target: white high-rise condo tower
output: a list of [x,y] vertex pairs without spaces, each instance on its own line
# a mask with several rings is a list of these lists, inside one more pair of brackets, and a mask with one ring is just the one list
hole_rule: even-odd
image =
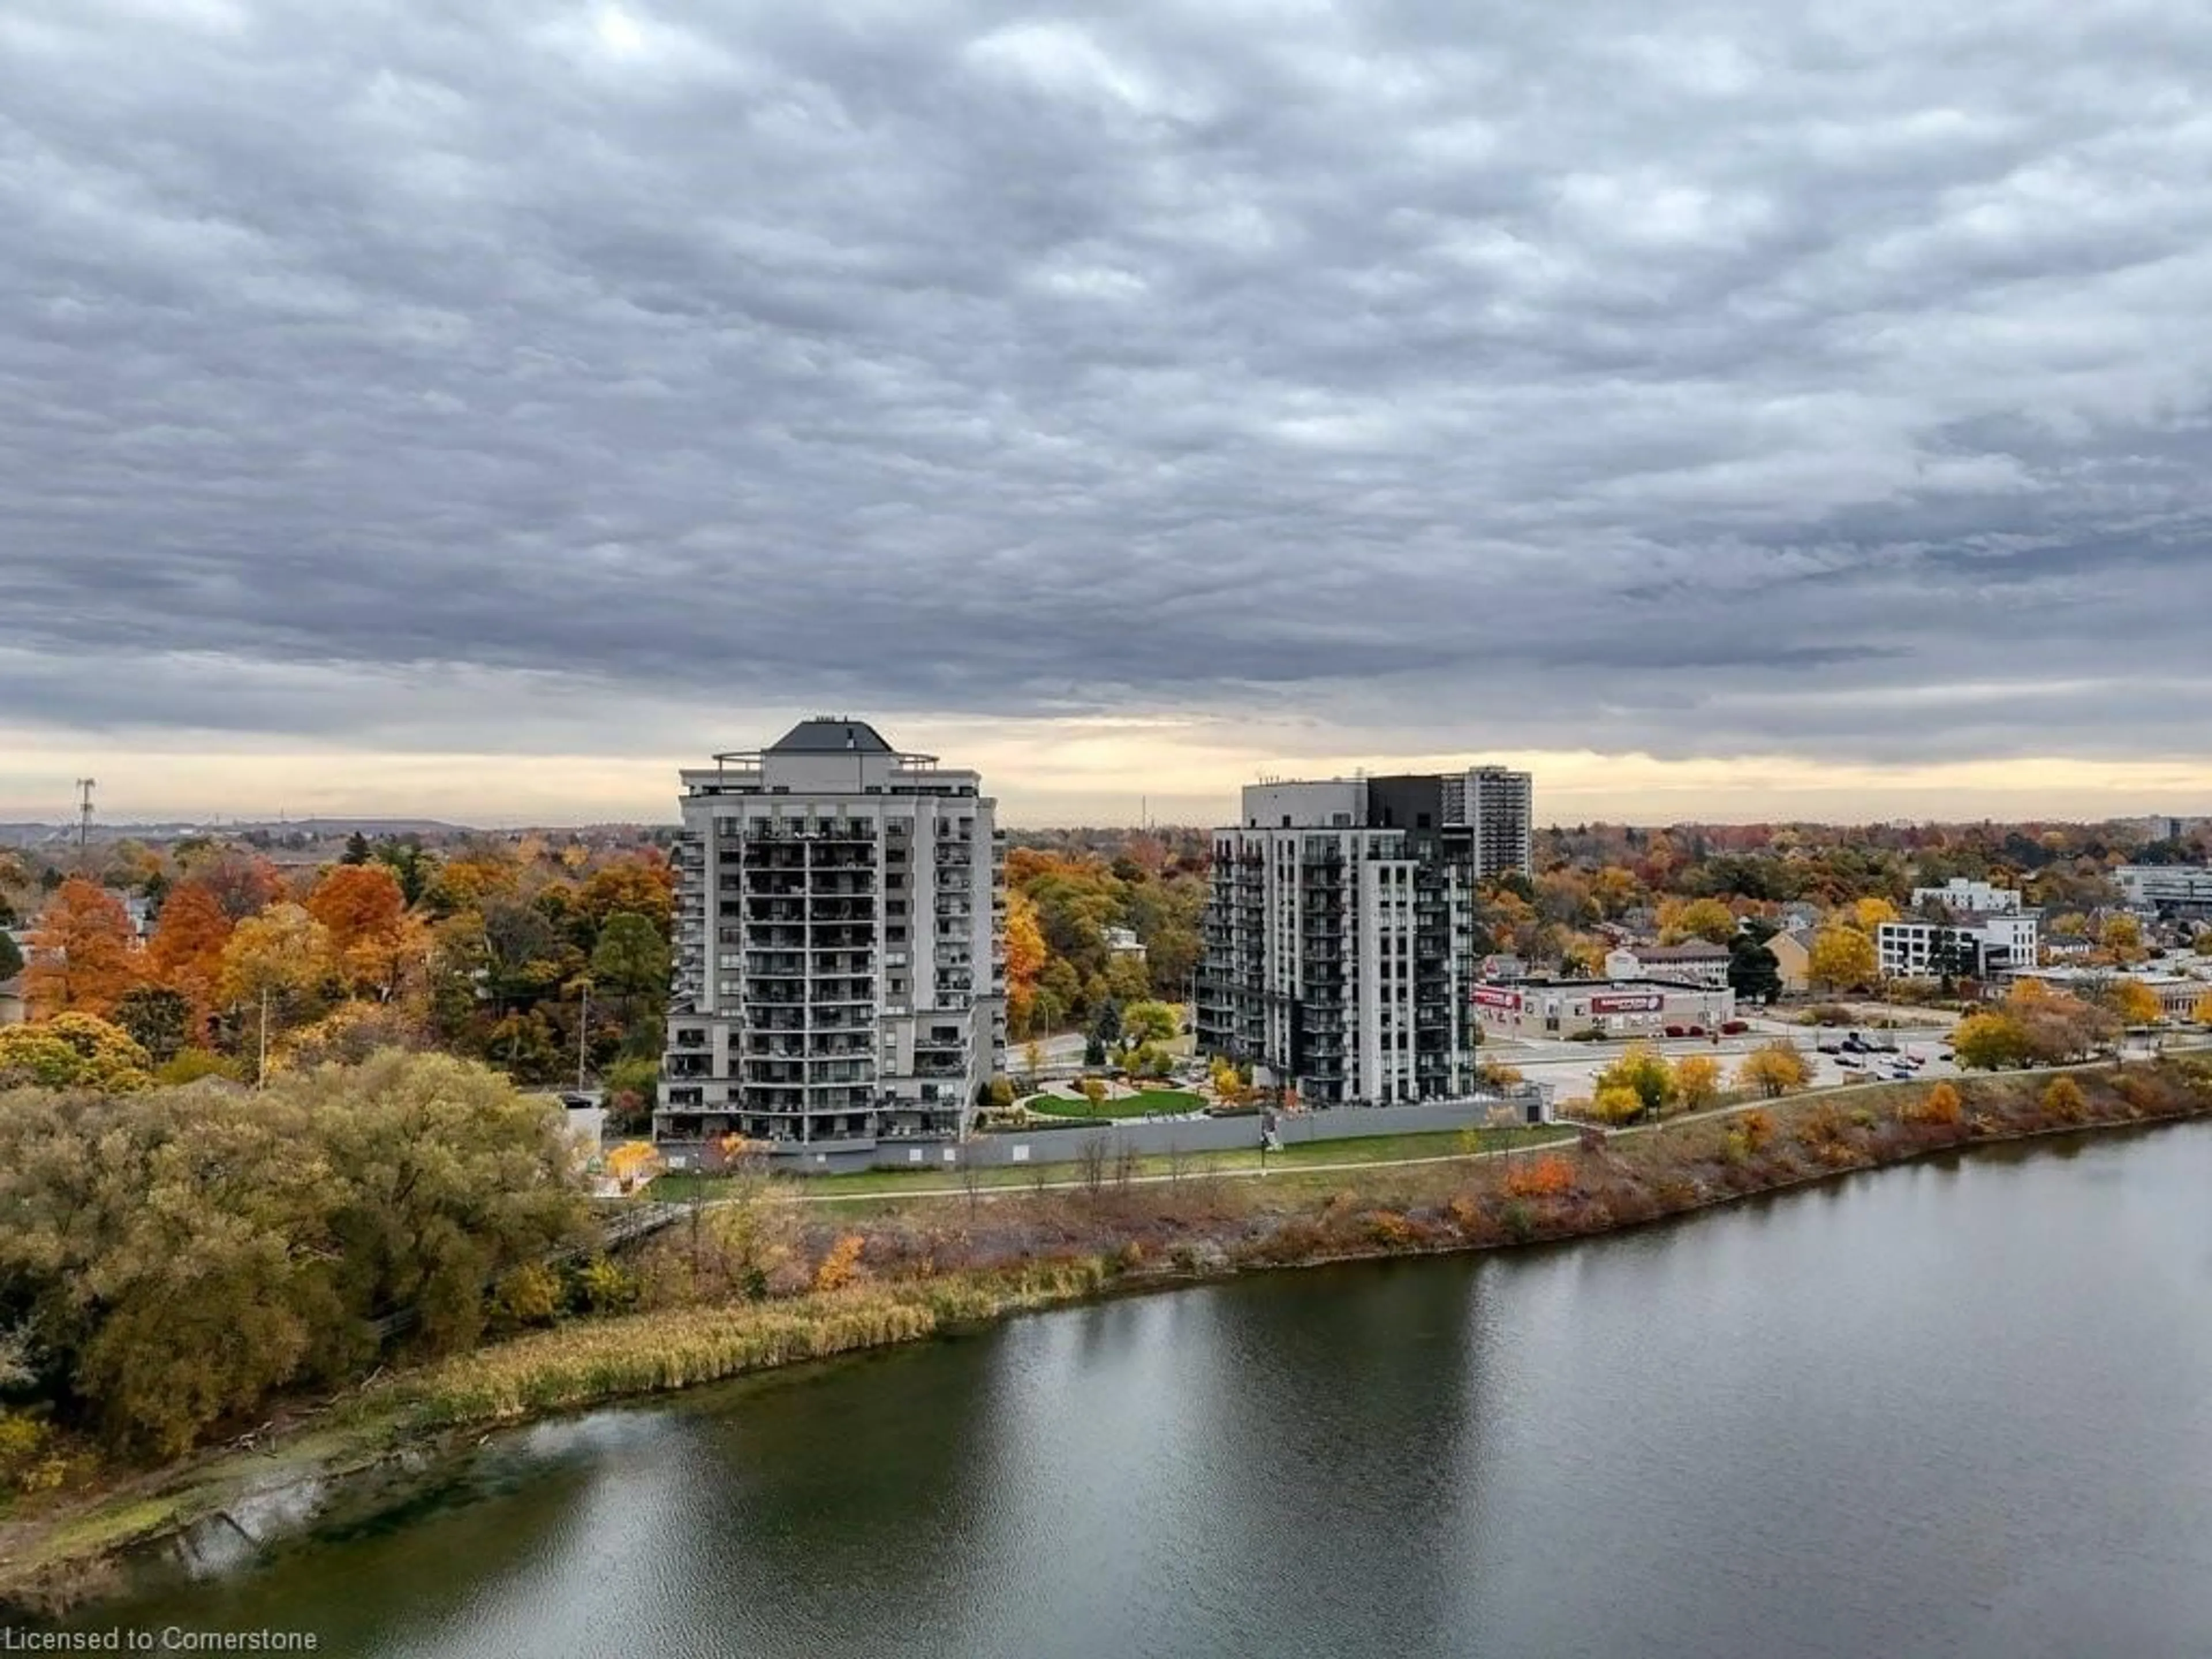
[[965,1132],[980,1089],[1004,1066],[1003,849],[977,772],[941,769],[935,757],[898,752],[866,723],[838,716],[805,720],[766,750],[716,755],[713,767],[682,771],[684,826],[678,842],[675,967],[655,1138],[667,1146],[698,1146],[733,1133],[785,1153],[867,1150],[881,1139],[955,1139]]

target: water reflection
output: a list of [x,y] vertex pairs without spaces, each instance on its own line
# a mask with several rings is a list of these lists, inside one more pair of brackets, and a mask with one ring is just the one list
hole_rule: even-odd
[[1029,1318],[990,1332],[497,1442],[466,1469],[465,1491],[288,1558],[246,1580],[149,1597],[129,1617],[322,1629],[327,1650],[372,1659],[664,1654],[800,1659],[883,1653],[1091,1659],[1282,1654],[1767,1656],[2202,1654],[2212,1615],[2212,1127],[2204,1125],[2036,1157],[2031,1150],[1911,1166],[1585,1246],[1283,1275]]

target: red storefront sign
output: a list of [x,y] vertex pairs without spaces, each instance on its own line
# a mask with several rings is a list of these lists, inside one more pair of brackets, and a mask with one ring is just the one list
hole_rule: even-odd
[[1664,995],[1657,993],[1594,995],[1590,1002],[1591,1013],[1598,1015],[1658,1012],[1664,1008]]
[[1521,994],[1490,987],[1478,986],[1473,988],[1472,1000],[1478,1006],[1510,1012],[1518,1012],[1522,1005]]

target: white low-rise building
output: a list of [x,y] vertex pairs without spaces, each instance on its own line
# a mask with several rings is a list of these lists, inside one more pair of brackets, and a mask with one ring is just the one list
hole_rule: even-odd
[[1912,890],[1911,903],[1915,909],[1929,904],[1939,904],[1952,912],[1964,915],[1979,915],[2020,912],[2022,907],[2021,894],[2016,890],[1996,886],[1987,882],[1954,878],[1940,886],[1917,887]]
[[1668,980],[1710,988],[1728,986],[1732,952],[1728,948],[1699,939],[1668,945],[1643,945],[1620,948],[1607,953],[1604,964],[1608,978]]
[[1879,972],[1885,977],[1917,979],[1984,978],[2016,968],[2033,966],[2038,959],[2040,913],[2032,912],[1982,914],[1971,921],[1948,923],[1907,920],[1879,924],[1875,939]]

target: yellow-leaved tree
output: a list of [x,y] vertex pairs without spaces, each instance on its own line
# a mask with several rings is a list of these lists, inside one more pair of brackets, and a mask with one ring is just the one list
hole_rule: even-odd
[[1718,1060],[1707,1054],[1690,1054],[1680,1060],[1674,1066],[1675,1093],[1685,1111],[1696,1111],[1711,1103],[1719,1092],[1722,1081],[1722,1066]]
[[2137,979],[2117,979],[2106,988],[2105,999],[2108,1006],[2128,1025],[2155,1024],[2162,1018],[2163,1007],[2156,994]]
[[1809,953],[1808,973],[1812,983],[1828,990],[1869,987],[1876,977],[1878,963],[1875,943],[1869,934],[1853,927],[1838,926],[1822,929],[1815,937]]
[[1803,1087],[1812,1079],[1812,1066],[1802,1052],[1787,1040],[1778,1039],[1747,1054],[1738,1067],[1737,1085],[1766,1098],[1778,1097],[1794,1089]]

